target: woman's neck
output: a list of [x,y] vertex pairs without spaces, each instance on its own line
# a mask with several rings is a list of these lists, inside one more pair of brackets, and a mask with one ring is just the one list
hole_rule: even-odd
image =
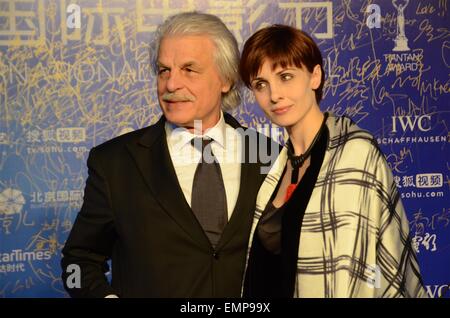
[[308,148],[311,144],[314,138],[318,132],[321,126],[324,116],[318,106],[312,109],[305,117],[294,125],[287,128],[287,131],[295,152],[295,155],[300,155],[304,153]]

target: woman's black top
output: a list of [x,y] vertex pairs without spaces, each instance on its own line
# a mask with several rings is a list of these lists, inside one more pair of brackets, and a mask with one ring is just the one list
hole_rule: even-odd
[[324,157],[328,142],[329,134],[326,126],[311,151],[311,157],[310,164],[291,197],[281,208],[275,208],[272,203],[284,176],[282,176],[258,223],[254,236],[245,277],[243,293],[244,297],[281,297],[286,298],[293,297],[297,270],[297,264],[301,227],[304,214],[316,182]]

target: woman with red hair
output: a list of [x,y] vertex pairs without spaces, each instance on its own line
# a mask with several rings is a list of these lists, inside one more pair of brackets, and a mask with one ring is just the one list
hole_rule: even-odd
[[320,50],[312,38],[304,32],[289,26],[275,25],[259,30],[245,42],[240,64],[240,74],[243,81],[253,92],[260,107],[273,123],[286,129],[289,135],[289,139],[260,188],[249,244],[243,293],[247,297],[426,297],[421,278],[418,264],[411,242],[406,215],[390,169],[373,136],[360,128],[348,118],[321,112],[319,106],[325,79]]

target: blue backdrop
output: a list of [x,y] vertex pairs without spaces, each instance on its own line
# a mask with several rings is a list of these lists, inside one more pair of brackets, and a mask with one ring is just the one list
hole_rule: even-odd
[[[86,160],[90,148],[120,134],[152,124],[159,118],[160,113],[155,90],[155,80],[149,68],[149,54],[155,27],[171,14],[194,9],[218,15],[229,26],[240,44],[259,28],[275,23],[289,24],[301,28],[314,36],[322,50],[327,77],[321,109],[350,117],[361,127],[368,129],[375,135],[392,169],[408,215],[411,231],[427,290],[432,297],[439,297],[448,289],[450,281],[449,128],[449,98],[450,42],[448,2],[444,0],[401,1],[397,0],[349,1],[220,1],[78,0],[12,0],[0,2],[0,297],[66,297],[60,277],[61,250],[82,202],[85,179],[87,175]],[[269,124],[249,91],[243,91],[244,104],[232,114],[243,124],[266,132]],[[283,138],[280,130],[273,138]]]

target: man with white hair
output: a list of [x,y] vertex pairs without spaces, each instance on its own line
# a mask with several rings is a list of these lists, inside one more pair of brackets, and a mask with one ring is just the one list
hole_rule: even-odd
[[[74,297],[240,297],[248,238],[254,210],[257,191],[264,178],[259,155],[256,160],[247,160],[249,155],[259,151],[258,146],[262,140],[271,150],[278,151],[278,147],[259,134],[250,134],[230,115],[225,112],[238,106],[240,102],[237,86],[239,53],[235,38],[219,18],[208,14],[191,12],[178,14],[169,18],[158,28],[157,55],[153,62],[157,75],[157,93],[163,115],[155,125],[115,138],[92,149],[88,159],[89,175],[86,184],[84,202],[63,251],[63,280],[66,290]],[[81,287],[70,283],[70,264],[76,264],[81,270]],[[112,259],[112,283],[109,284],[104,274],[108,269],[107,262]]]

